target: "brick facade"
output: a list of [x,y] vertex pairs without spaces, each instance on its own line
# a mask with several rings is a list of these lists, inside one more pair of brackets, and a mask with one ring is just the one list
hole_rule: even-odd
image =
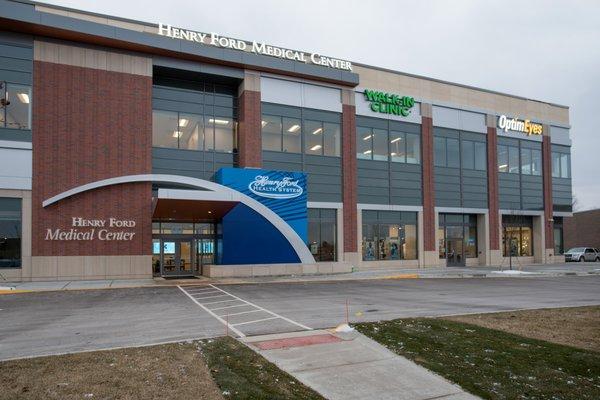
[[545,249],[554,249],[554,236],[552,219],[553,215],[552,181],[552,170],[551,147],[551,140],[550,136],[544,135],[542,145],[542,161],[543,183],[544,222],[545,238]]
[[[50,197],[77,186],[103,179],[126,175],[151,173],[152,109],[152,77],[44,62],[34,61],[33,118],[33,167],[32,214],[33,218],[32,235],[33,256],[96,255],[140,255],[151,254],[151,234],[152,195],[150,183],[141,183],[117,185],[83,193],[61,201],[46,208],[42,208],[42,202]],[[72,217],[99,219],[117,218],[136,221],[132,241],[55,241],[45,240],[47,229],[72,229]]]
[[421,128],[422,140],[422,182],[423,204],[423,235],[424,251],[435,251],[435,212],[434,179],[433,142],[433,122],[432,118],[423,116]]
[[600,248],[600,209],[586,211],[573,213],[573,217],[564,217],[563,224],[564,250],[566,251],[571,248],[576,247],[591,247]]
[[500,241],[499,234],[500,226],[498,190],[498,174],[497,151],[497,135],[496,128],[488,127],[487,130],[487,164],[488,186],[488,198],[489,220],[489,242],[490,250],[500,250]]
[[238,148],[238,165],[241,167],[254,167],[258,168],[262,167],[261,118],[261,95],[259,91],[244,90],[239,97]]
[[342,175],[343,205],[344,252],[352,253],[357,251],[357,183],[356,134],[356,126],[355,105],[343,104],[342,115]]

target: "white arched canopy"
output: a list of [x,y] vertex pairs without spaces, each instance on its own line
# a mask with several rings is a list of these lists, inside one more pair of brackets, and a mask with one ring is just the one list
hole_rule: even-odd
[[[140,175],[130,175],[106,179],[90,183],[76,187],[61,193],[43,201],[43,207],[47,207],[64,199],[78,194],[84,192],[112,185],[141,182],[147,182],[171,184],[177,184],[194,188],[203,189],[209,193],[217,193],[230,201],[238,202],[242,203],[256,212],[269,221],[288,241],[296,253],[301,263],[308,264],[315,263],[314,257],[298,234],[278,215],[273,211],[261,203],[250,197],[242,193],[228,187],[212,182],[195,178],[176,175],[156,174],[142,174]],[[212,200],[215,196],[212,197],[207,195],[207,200]]]

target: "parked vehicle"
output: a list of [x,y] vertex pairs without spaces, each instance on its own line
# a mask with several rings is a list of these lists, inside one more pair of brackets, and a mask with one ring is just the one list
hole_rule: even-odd
[[596,261],[600,261],[600,252],[598,249],[589,247],[579,247],[575,248],[572,248],[565,252],[565,261],[569,262],[570,261],[582,262],[589,261],[593,262]]

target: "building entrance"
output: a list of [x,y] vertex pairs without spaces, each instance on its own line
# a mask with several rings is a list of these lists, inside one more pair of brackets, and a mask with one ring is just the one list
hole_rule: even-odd
[[215,224],[209,223],[166,223],[154,222],[155,227],[153,237],[153,275],[171,277],[195,276],[202,275],[204,266],[216,263],[216,245]]

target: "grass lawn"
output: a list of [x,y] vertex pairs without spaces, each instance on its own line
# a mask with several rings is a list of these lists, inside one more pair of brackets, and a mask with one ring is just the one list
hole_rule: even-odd
[[236,399],[324,399],[320,395],[304,385],[238,341],[228,337],[215,340],[206,340],[201,343],[201,350],[204,357],[216,382],[227,398]]
[[323,399],[319,395],[234,339],[226,338],[144,347],[51,356],[0,362],[0,400],[12,399],[182,399]]
[[457,316],[444,318],[456,321],[470,323],[485,327],[504,331],[528,337],[600,352],[600,306],[591,306],[587,307],[560,308],[536,310],[524,310],[508,312]]
[[461,322],[439,319],[401,319],[392,321],[360,324],[356,326],[359,331],[384,345],[393,351],[408,358],[458,384],[471,393],[487,399],[600,399],[600,353],[539,340]]

